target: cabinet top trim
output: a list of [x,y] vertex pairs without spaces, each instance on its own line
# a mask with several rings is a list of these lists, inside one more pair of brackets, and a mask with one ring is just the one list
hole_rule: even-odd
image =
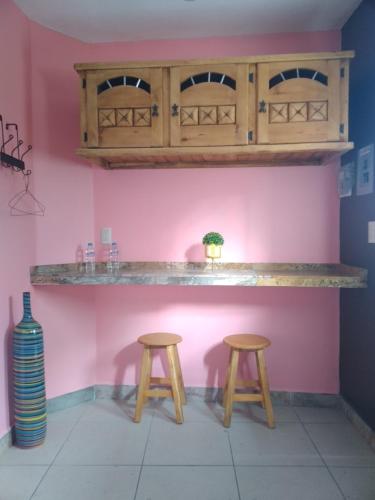
[[133,61],[113,62],[76,63],[74,67],[77,72],[88,70],[101,70],[114,69],[127,67],[128,68],[157,67],[168,67],[184,65],[216,64],[239,63],[246,63],[279,62],[312,60],[347,59],[355,57],[354,51],[338,51],[336,52],[325,52],[303,53],[264,55],[217,58],[182,60]]

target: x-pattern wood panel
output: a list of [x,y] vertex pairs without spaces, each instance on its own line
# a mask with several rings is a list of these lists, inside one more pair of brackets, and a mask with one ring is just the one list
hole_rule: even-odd
[[119,108],[117,109],[100,109],[98,116],[99,127],[103,128],[108,127],[151,127],[151,113],[150,108]]
[[199,124],[202,125],[210,125],[217,124],[217,107],[215,106],[200,106],[199,109]]
[[196,107],[182,107],[181,110],[181,125],[186,126],[197,125],[199,124],[198,115],[198,106],[194,106]]
[[274,104],[270,104],[270,123],[283,123],[288,122],[288,104],[286,103],[278,103]]
[[233,105],[220,105],[222,106],[218,106],[218,124],[234,124],[236,121],[236,107]]
[[99,126],[102,127],[112,127],[116,126],[116,121],[115,110],[113,109],[100,109],[99,112],[98,116]]
[[328,102],[326,101],[321,101],[319,102],[310,102],[309,104],[308,115],[309,121],[324,121],[328,120]]
[[121,109],[116,109],[116,120],[117,126],[124,127],[129,127],[133,126],[133,110],[130,108],[123,108]]
[[181,107],[180,122],[181,126],[214,125],[236,124],[236,105],[219,105],[217,106],[197,106]]
[[311,102],[302,102],[280,103],[274,103],[270,104],[269,121],[271,124],[278,123],[287,123],[321,121],[328,121],[328,101],[313,101]]
[[307,103],[305,102],[295,102],[289,104],[289,122],[303,122],[307,121]]
[[150,108],[138,108],[134,109],[134,126],[139,127],[147,126],[151,126],[151,117]]

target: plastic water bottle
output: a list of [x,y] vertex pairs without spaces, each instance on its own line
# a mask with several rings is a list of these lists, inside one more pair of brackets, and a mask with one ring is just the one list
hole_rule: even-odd
[[88,242],[85,252],[85,272],[88,273],[94,273],[95,271],[95,250],[94,245],[92,242]]
[[117,272],[119,269],[119,252],[117,242],[113,241],[110,248],[108,253],[107,264],[107,271],[110,272]]
[[107,244],[104,253],[105,253],[106,267],[108,273],[109,271],[109,273],[113,271],[113,267],[112,250],[112,243],[108,245]]

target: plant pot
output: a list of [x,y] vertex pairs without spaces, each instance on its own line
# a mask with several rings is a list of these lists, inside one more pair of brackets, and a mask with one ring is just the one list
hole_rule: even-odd
[[215,259],[221,257],[221,253],[222,245],[208,244],[210,245],[205,245],[205,254],[207,258]]

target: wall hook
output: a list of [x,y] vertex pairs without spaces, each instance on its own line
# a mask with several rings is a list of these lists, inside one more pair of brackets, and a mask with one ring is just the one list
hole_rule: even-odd
[[[30,146],[29,144],[26,150],[25,150],[21,156],[21,160],[23,160],[24,156],[30,152],[32,148],[31,144]],[[28,172],[30,172],[29,170]]]
[[[1,134],[0,139],[0,162],[2,166],[6,168],[10,168],[14,171],[18,172],[22,171],[23,173],[25,170],[25,165],[23,160],[23,156],[31,149],[31,146],[25,151],[20,158],[20,146],[25,142],[21,139],[19,139],[19,135],[18,126],[16,123],[5,123],[5,130],[9,131],[14,128],[15,133],[10,133],[7,139],[5,139],[4,126],[3,116],[0,113],[0,130]],[[8,154],[5,147],[14,140],[12,139],[16,139],[15,145],[11,151]],[[16,156],[13,155],[16,153]]]

